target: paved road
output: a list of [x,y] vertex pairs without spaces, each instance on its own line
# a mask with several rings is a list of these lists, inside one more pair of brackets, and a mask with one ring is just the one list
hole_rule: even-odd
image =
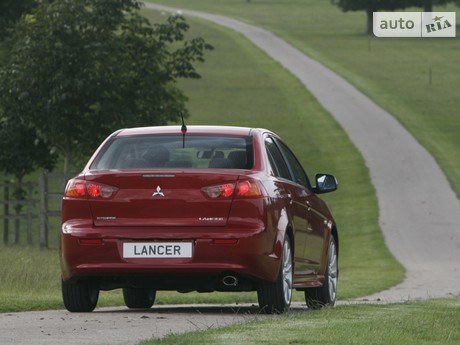
[[40,312],[6,313],[0,314],[0,345],[101,345],[105,344],[116,345],[134,345],[140,341],[154,337],[162,337],[172,333],[176,333],[201,330],[270,317],[257,314],[257,308],[252,306],[230,306],[201,305],[197,306],[157,306],[148,310],[129,310],[125,308],[101,308],[91,313],[71,313],[61,310]]
[[[370,171],[371,177],[377,191],[380,213],[380,224],[390,250],[407,269],[407,278],[401,285],[367,298],[372,301],[379,299],[389,302],[417,298],[460,296],[460,205],[443,174],[433,159],[395,119],[338,76],[271,33],[264,30],[226,17],[189,11],[182,11],[186,15],[201,17],[240,32],[289,70],[314,94],[319,101],[339,122],[362,154]],[[92,314],[73,314],[62,311],[54,311],[0,314],[0,344],[66,344],[70,345],[131,344],[150,337],[220,326],[262,318],[252,306],[171,306],[157,307],[147,311],[132,311],[116,308],[98,309]],[[147,8],[169,11],[176,10],[147,3]],[[305,310],[301,305],[295,305],[293,310]]]

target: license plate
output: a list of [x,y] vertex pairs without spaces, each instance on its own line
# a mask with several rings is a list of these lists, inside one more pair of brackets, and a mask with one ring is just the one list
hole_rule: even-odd
[[161,242],[148,243],[123,243],[123,257],[126,258],[192,258],[192,243],[184,242],[185,243]]

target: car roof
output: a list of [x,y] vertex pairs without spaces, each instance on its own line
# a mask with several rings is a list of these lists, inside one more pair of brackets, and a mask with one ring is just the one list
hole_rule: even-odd
[[[259,131],[260,129],[251,128],[247,127],[229,126],[206,126],[189,125],[187,128],[187,134],[209,134],[232,135],[237,135],[244,136],[253,135],[255,131]],[[142,127],[123,129],[118,131],[113,134],[115,136],[134,136],[138,135],[161,134],[181,134],[181,126],[152,126],[150,127]]]

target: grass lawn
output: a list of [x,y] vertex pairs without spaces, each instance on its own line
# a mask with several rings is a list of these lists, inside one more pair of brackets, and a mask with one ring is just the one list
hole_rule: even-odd
[[[206,22],[189,19],[192,26],[191,34],[202,36],[215,46],[215,50],[206,56],[206,62],[198,67],[203,79],[196,81],[185,81],[180,84],[190,99],[189,106],[192,116],[186,121],[190,124],[228,124],[269,128],[280,134],[293,147],[310,175],[320,171],[334,173],[339,179],[339,191],[326,196],[338,224],[341,237],[339,299],[346,299],[366,295],[393,285],[403,279],[403,269],[392,257],[386,248],[378,226],[378,213],[376,197],[367,170],[361,157],[340,128],[295,78],[237,34]],[[0,247],[0,311],[61,308],[59,268],[56,249],[43,251],[33,248],[10,248]],[[240,294],[184,294],[160,292],[157,298],[159,304],[201,302],[216,303],[257,302],[256,293]],[[101,293],[101,302],[97,305],[122,304],[121,291]],[[161,15],[154,11],[145,11],[154,20],[162,20]],[[304,294],[298,293],[294,298],[301,300]]]

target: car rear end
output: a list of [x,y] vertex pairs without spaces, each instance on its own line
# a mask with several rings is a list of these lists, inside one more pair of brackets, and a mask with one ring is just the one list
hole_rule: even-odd
[[232,290],[256,290],[258,281],[275,281],[280,260],[274,254],[277,231],[266,224],[270,200],[262,183],[264,174],[258,156],[258,140],[250,129],[237,129],[223,131],[206,127],[191,128],[184,134],[179,127],[159,127],[148,129],[119,131],[103,143],[82,173],[68,182],[63,201],[61,248],[62,280],[70,282],[88,280],[100,290],[124,287],[147,287],[159,290],[197,291]]

